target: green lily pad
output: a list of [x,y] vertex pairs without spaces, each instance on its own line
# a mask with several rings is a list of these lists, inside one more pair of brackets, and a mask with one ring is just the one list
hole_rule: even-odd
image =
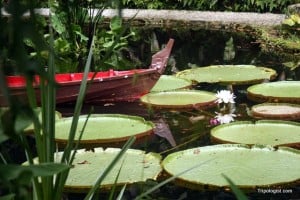
[[251,86],[247,88],[247,97],[251,100],[257,102],[267,102],[265,101],[271,102],[300,103],[300,81],[279,81],[277,82],[272,82],[259,84]]
[[151,92],[169,91],[172,90],[188,88],[192,86],[192,81],[176,77],[177,76],[166,75],[162,75],[159,79],[158,81],[151,90]]
[[294,122],[285,121],[277,120],[261,120],[254,123],[247,121],[234,122],[229,124],[223,124],[216,127],[211,130],[211,138],[213,142],[218,143],[230,143],[253,144],[257,144],[277,146],[283,146],[300,147],[300,123]]
[[[143,150],[128,149],[123,156],[114,166],[105,178],[99,187],[105,190],[109,189],[113,186],[127,185],[135,183],[142,183],[149,179],[156,180],[162,169],[160,165],[161,160],[161,156],[157,153],[150,152],[146,154]],[[104,150],[103,148],[96,148],[91,151],[87,151],[84,149],[77,150],[74,160],[64,187],[65,192],[72,192],[81,193],[88,192],[90,189],[120,151],[122,150],[118,148],[108,148]],[[55,160],[60,161],[63,152],[59,152],[55,154]],[[39,162],[36,158],[34,162]],[[119,171],[120,171],[119,177],[117,178]]]
[[[33,133],[34,131],[34,125],[32,124],[28,126],[25,130],[25,132],[29,133]],[[42,117],[41,108],[37,108],[37,110],[36,110],[40,123],[42,123]],[[62,118],[62,114],[60,112],[56,111],[55,112],[55,120],[58,120]]]
[[300,120],[300,105],[296,104],[280,103],[261,103],[263,104],[259,104],[252,106],[251,111],[251,116],[255,118],[266,119],[273,119],[292,120]]
[[155,92],[149,93],[141,97],[141,101],[145,104],[152,107],[156,108],[179,109],[205,108],[215,106],[216,104],[216,98],[217,100],[215,93],[208,92],[204,91],[194,90],[180,90],[175,91]]
[[214,83],[229,84],[236,85],[251,84],[263,82],[265,80],[270,80],[276,77],[277,73],[273,69],[262,67],[258,67],[251,65],[216,65],[212,66],[194,68],[190,69],[179,72],[175,75],[178,77],[183,78],[201,83],[205,82],[210,83]]
[[[231,179],[238,187],[251,190],[258,187],[262,188],[264,187],[269,188],[273,186],[281,186],[289,184],[290,185],[299,183],[300,177],[300,151],[287,147],[280,147],[276,149],[269,146],[254,146],[250,147],[246,145],[236,144],[227,144],[225,145],[216,145],[194,148],[170,154],[163,160],[162,165],[165,172],[170,175],[179,175],[177,179],[175,180],[177,184],[194,189],[216,189],[220,187],[228,187],[229,185],[223,175],[224,175]],[[181,174],[179,173],[189,169],[191,170]]]
[[[154,124],[149,121],[145,121],[142,117],[126,115],[116,114],[92,114],[89,118],[85,128],[84,132],[80,141],[81,146],[104,146],[111,145],[115,144],[117,146],[127,141],[129,137],[134,136],[138,139],[143,139],[152,134],[153,132]],[[67,118],[63,118],[57,121],[55,126],[56,130],[55,138],[56,142],[62,145],[66,144],[68,140],[70,127],[72,122],[72,117]],[[75,139],[77,140],[82,130],[84,125],[87,118],[87,115],[81,115],[78,121],[78,127],[76,133]]]

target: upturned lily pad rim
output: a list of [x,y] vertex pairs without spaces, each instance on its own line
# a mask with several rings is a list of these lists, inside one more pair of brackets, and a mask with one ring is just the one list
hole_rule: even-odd
[[[276,148],[268,145],[257,145],[235,144],[220,144],[216,145],[213,145],[193,148],[184,150],[169,154],[162,162],[163,174],[167,177],[173,176],[178,174],[173,174],[167,171],[164,166],[166,162],[171,159],[171,156],[175,157],[179,154],[183,154],[189,151],[195,154],[201,155],[201,148],[216,149],[220,148],[222,151],[222,148],[226,149],[227,148],[235,148],[245,150],[251,150],[253,149],[257,151],[260,150],[267,150],[277,152],[283,152],[295,154],[300,156],[300,150],[288,147],[284,147],[284,146]],[[177,185],[196,190],[206,191],[211,190],[211,191],[218,190],[222,188],[226,190],[230,190],[229,184],[224,186],[220,186],[212,184],[207,184],[195,181],[187,180],[178,176],[174,181]],[[291,181],[271,184],[261,185],[239,185],[235,183],[239,188],[246,192],[257,192],[257,187],[269,189],[281,187],[285,186],[286,187],[298,185],[300,182],[300,176]],[[208,161],[201,164],[206,164],[215,160],[207,160]],[[200,164],[199,168],[202,166]],[[186,169],[181,171],[187,170]]]
[[[267,85],[271,85],[274,87],[279,87],[278,90],[279,92],[280,90],[280,85],[289,84],[298,84],[300,87],[300,81],[278,81],[276,82],[261,83],[259,84],[253,85],[247,88],[247,98],[252,101],[261,103],[265,102],[282,103],[293,103],[300,104],[300,97],[292,96],[287,97],[281,96],[280,97],[276,96],[265,95],[265,94],[251,92],[251,90],[252,90],[258,87],[263,87]],[[292,90],[291,93],[292,94],[293,94]]]
[[[136,139],[135,144],[139,143],[143,141],[149,136],[153,135],[153,131],[155,126],[153,122],[149,121],[146,121],[143,117],[130,115],[120,114],[93,114],[91,115],[90,115],[89,119],[105,117],[118,118],[123,118],[128,119],[135,120],[144,124],[150,128],[147,131],[141,132],[134,135]],[[132,135],[127,136],[115,138],[107,139],[87,139],[81,138],[80,143],[80,147],[94,148],[95,147],[119,147],[123,145]],[[68,143],[68,138],[65,139],[55,138],[55,142],[60,146],[64,146]],[[63,118],[56,122],[58,123],[62,123],[67,120],[68,121],[72,122],[72,117],[66,117],[68,118]],[[82,120],[86,119],[88,115],[81,115],[78,119],[83,118]],[[76,142],[78,141],[75,137],[74,141]]]
[[188,69],[181,71],[176,74],[177,77],[189,79],[184,76],[184,74],[190,72],[190,71],[201,70],[210,69],[208,68],[215,69],[219,69],[227,67],[228,68],[233,68],[237,69],[240,68],[247,69],[245,68],[261,70],[262,72],[269,73],[269,77],[264,79],[260,78],[250,79],[241,81],[233,80],[228,81],[220,79],[217,79],[209,81],[202,81],[194,79],[190,79],[193,81],[200,83],[204,82],[211,83],[218,83],[226,85],[248,85],[253,84],[260,83],[266,80],[266,79],[271,80],[272,80],[277,77],[277,72],[274,70],[270,68],[252,65],[210,65],[212,66],[207,66],[189,69]]
[[[213,107],[215,107],[217,104],[217,97],[215,96],[216,94],[211,92],[199,90],[175,90],[171,91],[153,92],[152,92],[145,95],[140,98],[140,101],[144,104],[150,108],[159,109],[174,109],[179,110],[198,109],[207,109]],[[146,99],[150,97],[148,96],[154,95],[173,94],[179,94],[184,95],[185,93],[188,94],[188,93],[198,95],[202,94],[206,94],[212,97],[214,97],[213,100],[204,102],[199,101],[198,103],[188,103],[179,105],[169,104],[170,105],[163,104],[159,104],[148,102],[150,101]]]
[[268,106],[272,106],[274,107],[279,106],[284,106],[292,108],[300,108],[300,105],[296,104],[286,103],[260,103],[262,104],[257,104],[253,106],[252,106],[250,115],[255,118],[262,119],[270,119],[289,120],[299,120],[300,118],[300,110],[299,112],[295,112],[291,111],[292,112],[288,113],[286,111],[279,114],[273,113],[266,113],[260,112],[254,109]]
[[[157,92],[168,91],[184,89],[188,89],[192,87],[193,83],[191,80],[186,79],[177,77],[173,75],[161,75],[161,76],[154,86],[151,90],[150,92]],[[168,84],[170,85],[166,88],[168,89],[163,89],[164,85],[164,84]],[[174,83],[178,85],[174,86]]]
[[[214,133],[215,132],[221,129],[232,126],[239,125],[246,125],[265,124],[271,124],[273,123],[277,125],[280,124],[288,125],[297,126],[300,128],[300,123],[298,122],[282,120],[260,120],[256,121],[237,121],[227,124],[222,124],[215,127],[211,129],[210,134],[210,136],[212,143],[217,144],[239,144],[239,143],[231,141],[218,138],[213,135]],[[300,149],[300,142],[292,142],[294,143],[289,143],[274,145],[272,146],[277,147],[282,146],[291,147],[293,148]],[[273,145],[266,144],[244,144],[242,145],[254,146],[259,145],[257,146],[262,146],[267,145],[271,146]]]

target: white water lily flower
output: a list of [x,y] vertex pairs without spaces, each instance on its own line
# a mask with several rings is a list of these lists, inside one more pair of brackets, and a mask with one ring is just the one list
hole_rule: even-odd
[[222,91],[218,91],[216,95],[217,99],[216,101],[220,104],[221,103],[235,103],[234,98],[236,98],[236,96],[228,90],[220,90]]
[[234,121],[234,117],[236,117],[236,115],[234,114],[229,114],[215,113],[218,115],[214,118],[221,124],[226,124]]

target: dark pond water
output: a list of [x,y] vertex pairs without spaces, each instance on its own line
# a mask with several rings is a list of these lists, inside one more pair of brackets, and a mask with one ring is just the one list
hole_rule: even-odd
[[[251,64],[261,66],[270,67],[274,69],[280,74],[284,74],[284,78],[288,79],[299,80],[298,74],[283,67],[282,62],[282,58],[272,55],[268,55],[260,51],[259,45],[251,35],[246,35],[243,33],[232,33],[216,31],[193,30],[155,29],[145,29],[143,34],[151,40],[154,32],[158,43],[164,43],[170,38],[175,38],[175,45],[172,54],[171,61],[166,73],[171,74],[178,70],[183,70],[189,68],[194,64],[200,66],[204,66],[220,64]],[[92,106],[95,113],[115,113],[141,116],[148,120],[158,123],[163,121],[170,131],[172,136],[155,136],[155,138],[146,144],[137,147],[146,151],[158,152],[163,156],[176,151],[201,146],[212,145],[209,137],[210,129],[214,126],[209,123],[210,119],[214,116],[216,110],[213,108],[204,112],[193,110],[178,111],[176,110],[150,110],[138,101],[134,102],[129,102],[117,103],[107,106],[107,104],[89,105],[85,105],[83,109],[83,113],[87,113]],[[221,188],[216,191],[196,191],[181,187],[172,184],[168,184],[153,194],[152,199],[236,199],[231,193]],[[247,100],[245,93],[247,86],[234,87],[234,92],[237,97],[236,100],[236,120],[254,120],[246,113],[253,103]],[[249,194],[249,199],[293,199],[300,198],[300,189],[298,185],[297,187],[292,187],[293,193],[289,195],[277,194],[265,194],[253,193]],[[226,87],[215,84],[200,84],[194,87],[197,89],[215,92]],[[58,105],[57,110],[63,113],[64,116],[72,116],[74,105]],[[140,187],[133,187],[125,194],[125,199],[132,199]],[[144,51],[140,49],[140,57],[144,57],[145,63],[149,62],[150,56],[142,55]],[[82,197],[77,194],[74,195],[70,194],[70,199],[79,199]],[[133,45],[137,50],[142,44],[135,43]],[[173,138],[176,143],[175,148],[172,144]],[[145,44],[151,43],[151,41],[146,41]],[[101,198],[106,198],[105,193]],[[150,182],[145,185],[150,184],[154,184]]]
[[[250,64],[261,66],[270,67],[274,69],[280,74],[284,73],[286,79],[300,80],[299,72],[290,71],[282,65],[282,62],[286,62],[283,58],[261,52],[259,45],[251,34],[245,34],[241,32],[231,33],[227,32],[203,30],[165,29],[144,29],[143,35],[148,40],[141,40],[131,44],[137,55],[145,64],[144,68],[149,65],[151,57],[149,44],[153,41],[153,35],[154,33],[159,44],[166,43],[170,37],[175,39],[175,45],[172,51],[172,56],[166,73],[171,74],[178,70],[183,70],[189,68],[194,64],[200,66],[204,66],[220,64]],[[174,110],[150,110],[138,101],[134,102],[125,102],[112,104],[84,105],[82,114],[88,113],[92,106],[94,109],[94,113],[115,113],[141,116],[148,120],[155,122],[163,122],[168,126],[172,136],[161,137],[156,135],[151,141],[138,147],[146,151],[153,151],[159,153],[163,156],[176,151],[201,146],[211,145],[209,136],[210,130],[214,126],[209,123],[210,119],[214,116],[216,110],[213,108],[204,112],[193,110],[178,111]],[[177,186],[173,184],[167,184],[158,191],[153,193],[150,199],[236,199],[231,193],[221,188],[216,191],[197,191]],[[247,100],[245,93],[246,86],[234,87],[236,98],[237,106],[236,110],[237,116],[236,120],[252,120],[247,114],[247,110],[254,103]],[[248,195],[250,199],[300,199],[300,185],[289,188],[294,191],[291,195],[275,194],[266,194],[252,193]],[[65,116],[72,116],[75,106],[71,104],[57,105],[57,110]],[[200,84],[194,87],[197,89],[215,92],[226,87],[215,84]],[[125,194],[124,199],[133,199],[136,194],[141,190],[141,186],[132,186]],[[65,199],[81,199],[84,197],[79,194],[67,194]],[[106,199],[108,194],[100,194],[99,199]],[[155,183],[149,181],[143,188],[149,187]],[[176,142],[176,146],[172,145],[172,138]]]

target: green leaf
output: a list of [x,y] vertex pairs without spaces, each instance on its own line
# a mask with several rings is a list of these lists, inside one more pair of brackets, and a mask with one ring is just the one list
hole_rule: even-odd
[[120,17],[116,16],[112,18],[110,24],[110,28],[113,32],[117,32],[122,29],[122,21]]
[[[8,137],[5,135],[4,135],[2,130],[0,130],[0,143],[4,142],[4,141],[8,140]],[[0,129],[1,129],[1,128],[0,127]]]
[[215,105],[216,97],[214,93],[210,92],[195,90],[173,90],[175,91],[153,92],[149,93],[145,95],[140,98],[141,102],[149,106],[159,108],[190,108],[198,107],[198,106],[203,108],[206,107],[210,107]]
[[292,148],[284,147],[274,148],[270,146],[256,145],[251,146],[239,144],[225,144],[223,145],[214,145],[189,149],[169,154],[162,162],[163,169],[169,174],[172,175],[177,174],[183,170],[189,168],[197,163],[204,162],[208,160],[215,159],[214,161],[201,166],[197,169],[179,176],[178,183],[183,184],[192,189],[202,189],[209,185],[211,189],[230,186],[221,174],[224,174],[232,179],[237,186],[240,187],[251,190],[255,187],[283,185],[297,183],[300,177],[300,151]]
[[250,121],[243,121],[233,122],[228,124],[224,124],[214,127],[211,131],[211,140],[212,140],[218,143],[227,143],[250,144],[257,144],[277,146],[289,146],[292,144],[300,143],[300,123],[277,120],[259,120],[254,123]]
[[32,120],[33,120],[30,116],[23,112],[19,112],[17,115],[15,125],[15,129],[17,133],[20,133],[22,131],[31,124],[32,124]]
[[293,20],[289,18],[290,19],[285,19],[282,23],[289,26],[294,26],[295,25],[295,21],[293,21]]
[[276,82],[272,82],[264,83],[253,85],[247,88],[247,97],[253,101],[262,102],[268,101],[269,102],[275,102],[296,103],[300,103],[300,82],[298,81],[278,81]]
[[[104,150],[101,148],[94,148],[94,152],[83,149],[77,151],[72,167],[65,185],[65,190],[71,192],[75,191],[85,192],[92,188],[97,180],[97,178],[103,175],[107,176],[102,178],[100,187],[103,189],[108,189],[112,192],[114,187],[126,184],[127,185],[144,182],[148,180],[148,179],[155,180],[161,171],[160,160],[161,162],[161,156],[156,153],[146,153],[142,150],[130,149],[125,152],[124,157],[120,160],[115,162],[114,159],[124,150],[117,148],[108,148]],[[112,165],[113,161],[115,165]]]
[[[138,137],[141,139],[147,136],[152,133],[154,127],[153,123],[149,121],[145,121],[142,117],[127,115],[115,114],[91,114],[90,116],[82,115],[78,118],[77,123],[77,129],[74,140],[78,141],[81,133],[84,127],[84,131],[81,139],[79,144],[88,146],[94,144],[110,144],[118,142],[124,142],[132,136]],[[69,136],[68,131],[72,124],[73,116],[68,118],[63,118],[56,121],[56,133],[55,138],[59,144],[60,143],[65,144],[67,141]],[[86,123],[87,118],[88,118],[88,122]]]
[[82,32],[82,30],[80,26],[78,25],[74,25],[73,23],[72,28],[74,33],[75,32],[77,36],[79,36],[81,42],[86,41],[88,41],[89,38],[85,36]]
[[226,43],[224,51],[223,59],[226,61],[229,61],[234,59],[235,57],[235,50],[233,38],[232,36]]
[[292,71],[299,67],[300,67],[300,61],[296,62],[291,62],[293,61],[289,62],[282,63],[284,66],[290,68],[291,71],[292,69]]
[[300,16],[296,14],[292,15],[291,16],[290,18],[295,22],[295,23],[300,24]]
[[191,87],[192,85],[192,81],[184,79],[170,75],[162,75],[151,90],[151,92],[155,92],[166,91],[182,89]]
[[31,165],[26,165],[2,164],[0,166],[0,177],[6,180],[10,180],[15,179],[25,172],[31,172],[33,177],[47,176],[51,176],[61,172],[70,168],[68,165],[57,163],[41,163],[43,164]]
[[122,157],[134,142],[135,141],[135,137],[131,137],[126,143],[123,147],[117,154],[105,169],[100,175],[97,179],[93,186],[90,190],[85,198],[85,200],[89,200],[93,198],[94,195],[99,188],[102,182],[116,165],[117,163]]
[[263,81],[272,79],[276,75],[276,71],[270,68],[261,67],[257,67],[253,65],[211,65],[213,66],[202,67],[198,67],[181,71],[176,74],[177,77],[183,78],[201,83],[207,82],[208,83],[236,84],[242,85],[252,83],[258,83]]
[[104,49],[105,48],[109,48],[113,46],[114,45],[114,41],[110,41],[103,44]]
[[230,187],[237,198],[239,200],[248,200],[247,196],[233,183],[233,181],[223,174],[222,175],[230,185]]
[[57,15],[52,15],[51,17],[52,25],[56,32],[58,32],[60,34],[64,33],[66,30],[64,25],[60,19],[61,18]]
[[1,195],[0,200],[13,200],[16,198],[13,198],[17,195],[13,194],[8,194],[4,196],[2,196]]

